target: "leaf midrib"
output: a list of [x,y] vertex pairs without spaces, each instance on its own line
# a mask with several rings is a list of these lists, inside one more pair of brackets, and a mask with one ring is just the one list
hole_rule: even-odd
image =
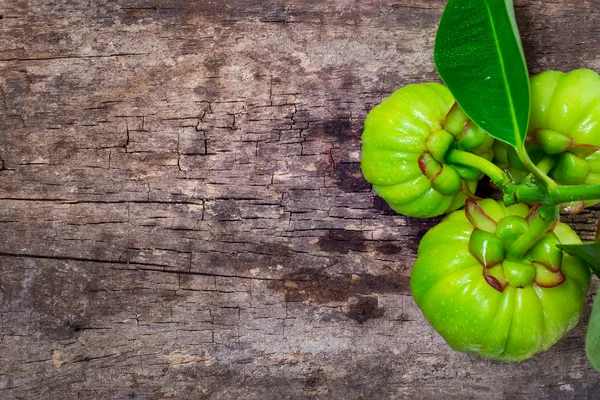
[[494,42],[500,63],[500,67],[503,79],[503,83],[506,91],[510,109],[511,120],[515,134],[515,140],[518,147],[521,145],[521,141],[519,140],[522,136],[517,120],[516,116],[511,87],[508,84],[508,78],[504,58],[500,46],[496,29],[488,1],[484,1],[488,18],[493,35]]

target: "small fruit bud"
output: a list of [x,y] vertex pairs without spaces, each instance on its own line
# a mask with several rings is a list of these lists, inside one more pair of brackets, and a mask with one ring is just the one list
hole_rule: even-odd
[[590,171],[590,167],[587,162],[573,154],[568,152],[566,153],[561,153],[558,157],[557,163],[551,172],[551,176],[561,184],[570,185],[576,185],[584,183]]
[[455,137],[457,138],[461,136],[463,132],[465,125],[468,121],[468,117],[459,105],[455,102],[446,116],[443,125],[444,129]]
[[445,163],[445,157],[447,153],[455,143],[455,139],[448,131],[440,130],[433,133],[429,138],[427,142],[427,147],[432,156],[440,163]]
[[555,246],[561,243],[554,233],[547,233],[540,238],[536,244],[529,249],[525,256],[530,261],[541,264],[553,272],[559,271],[561,266],[563,253]]
[[419,161],[419,167],[422,172],[427,178],[432,179],[436,177],[440,173],[442,169],[442,165],[436,161],[430,153],[423,153],[419,158],[418,163]]
[[534,141],[545,153],[550,155],[562,153],[574,145],[573,139],[559,132],[549,129],[535,129],[532,134]]
[[455,169],[451,165],[444,164],[440,173],[435,177],[431,181],[431,186],[441,194],[448,196],[453,196],[460,192],[462,188],[461,179],[459,175]]
[[536,276],[536,269],[533,264],[525,260],[521,261],[516,261],[504,260],[502,264],[506,278],[511,285],[518,287],[525,287],[532,284]]
[[494,233],[496,230],[497,224],[476,202],[468,198],[465,203],[465,214],[470,223],[476,228],[487,232]]
[[548,288],[555,287],[563,283],[566,279],[564,275],[560,270],[556,271],[552,271],[543,265],[539,263],[534,262],[533,264],[536,270],[535,280],[535,284],[540,287]]
[[482,265],[486,268],[490,268],[502,262],[504,258],[504,247],[502,241],[493,234],[476,228],[471,235],[469,243],[469,251],[479,262]]
[[462,150],[472,150],[478,148],[483,145],[489,135],[481,128],[471,121],[469,121],[465,126],[464,132],[462,136],[458,142],[458,148]]
[[529,229],[529,226],[527,222],[524,218],[515,215],[511,215],[504,218],[498,222],[496,230],[496,236],[501,240],[504,245],[506,249],[516,241],[523,233]]

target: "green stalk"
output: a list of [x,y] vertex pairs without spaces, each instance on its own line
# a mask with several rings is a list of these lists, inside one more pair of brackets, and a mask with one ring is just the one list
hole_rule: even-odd
[[536,217],[526,232],[508,248],[506,258],[511,261],[521,261],[528,250],[547,232],[559,215],[559,206],[543,206],[540,209]]
[[517,148],[517,153],[519,158],[525,167],[539,180],[543,183],[546,188],[551,189],[555,188],[557,186],[556,182],[549,177],[546,173],[533,163],[525,149],[524,145],[522,145]]
[[505,202],[507,205],[519,202],[530,203],[542,203],[548,205],[556,205],[573,201],[588,200],[596,200],[600,199],[600,185],[557,185],[553,188],[547,191],[543,188],[538,186],[531,182],[527,182],[519,185],[511,185],[505,189]]
[[548,191],[548,197],[553,204],[557,204],[574,201],[587,200],[596,200],[600,199],[600,185],[584,185],[560,186],[560,185]]
[[506,184],[512,180],[510,178],[506,173],[491,162],[482,157],[476,155],[472,153],[456,149],[453,149],[445,155],[445,160],[449,163],[462,165],[475,168],[488,176],[497,187],[501,188]]
[[537,168],[545,174],[547,174],[554,166],[556,162],[555,159],[549,156],[544,156],[537,165]]

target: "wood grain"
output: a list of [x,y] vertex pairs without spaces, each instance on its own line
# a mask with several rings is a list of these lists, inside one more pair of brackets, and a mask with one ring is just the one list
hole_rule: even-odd
[[[408,277],[420,238],[437,220],[415,220],[394,214],[363,179],[359,167],[361,126],[366,113],[393,90],[408,83],[438,79],[433,62],[433,40],[445,1],[261,0],[208,1],[160,0],[0,0],[0,397],[8,399],[168,399],[398,399],[533,398],[542,399],[599,398],[600,384],[583,351],[585,322],[550,350],[518,365],[495,362],[451,351],[423,318],[410,296]],[[600,1],[517,1],[516,10],[531,74],[546,69],[600,68]],[[597,210],[566,219],[586,238],[592,237]]]

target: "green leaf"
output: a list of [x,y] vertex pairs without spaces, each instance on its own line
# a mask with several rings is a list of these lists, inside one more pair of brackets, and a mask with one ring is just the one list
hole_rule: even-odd
[[578,257],[582,259],[590,268],[595,275],[600,278],[600,242],[597,241],[593,242],[569,245],[561,244],[557,245],[557,247],[572,256]]
[[514,15],[512,0],[449,0],[438,28],[435,45],[435,61],[439,74],[467,115],[478,125],[494,137],[519,149],[523,144],[527,131],[529,117],[530,99],[529,77]]
[[594,368],[600,373],[600,296],[600,292],[597,291],[591,313],[587,331],[585,345],[587,357]]

